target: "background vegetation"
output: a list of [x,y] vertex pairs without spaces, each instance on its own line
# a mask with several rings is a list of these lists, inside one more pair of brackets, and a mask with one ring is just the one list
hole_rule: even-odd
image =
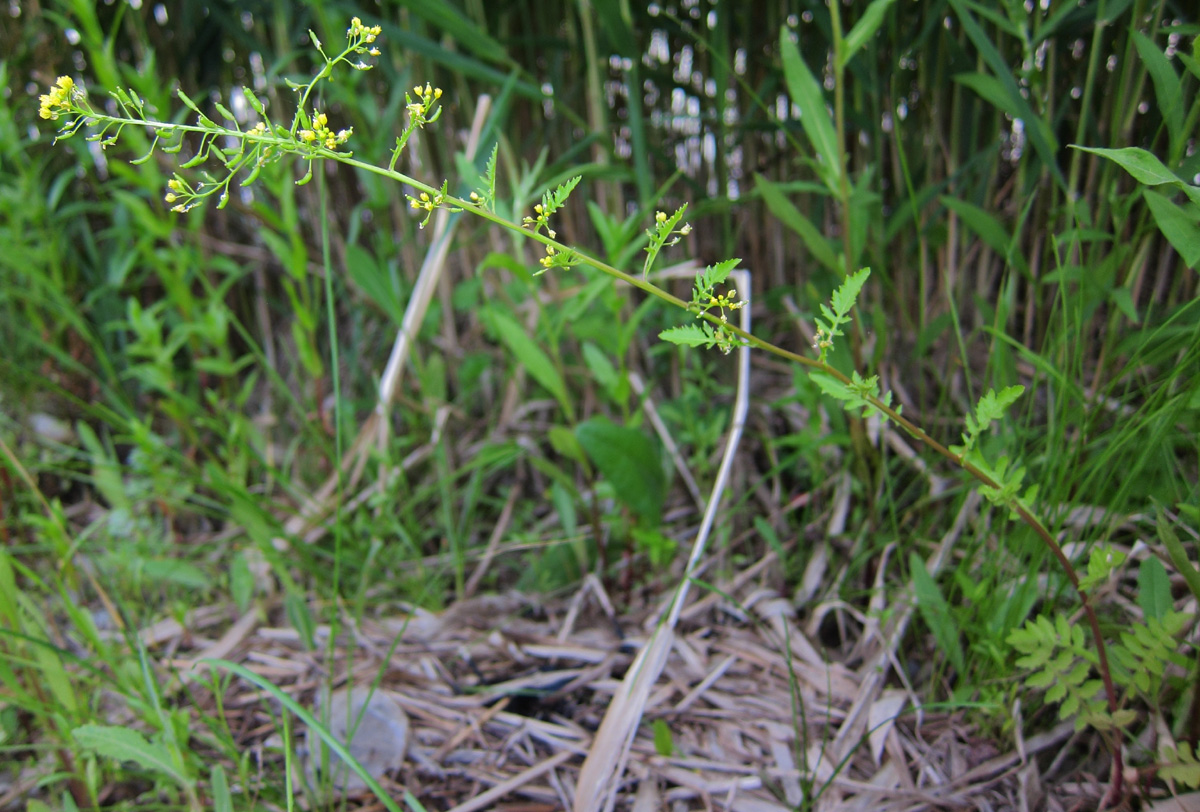
[[[132,166],[151,141],[132,129],[107,150],[78,138],[57,145],[36,100],[63,73],[93,89],[132,88],[165,118],[182,109],[172,90],[243,113],[231,91],[246,85],[286,119],[295,99],[282,80],[312,73],[310,30],[337,41],[353,15],[383,27],[376,69],[325,85],[322,110],[353,131],[356,157],[384,165],[405,122],[405,92],[428,81],[444,89],[443,116],[411,141],[402,169],[432,184],[472,189],[491,143],[500,143],[497,209],[517,219],[568,176],[584,177],[556,227],[561,240],[635,273],[654,212],[688,204],[693,231],[663,260],[744,258],[758,336],[806,352],[816,311],[850,269],[873,268],[850,346],[830,361],[877,372],[910,416],[948,445],[983,392],[1021,383],[1027,392],[985,442],[1023,464],[1041,516],[1082,569],[1094,544],[1133,555],[1100,590],[1098,604],[1112,635],[1174,607],[1189,613],[1165,681],[1127,696],[1139,730],[1154,713],[1179,740],[1192,740],[1194,601],[1158,536],[1164,524],[1196,558],[1200,405],[1199,217],[1179,181],[1153,184],[1103,156],[1070,147],[1145,148],[1186,184],[1200,178],[1197,19],[1193,3],[1140,0],[1052,3],[896,2],[845,73],[842,143],[850,182],[848,211],[826,194],[780,63],[779,28],[794,28],[804,61],[832,92],[830,13],[822,2],[345,2],[10,3],[0,35],[0,433],[0,759],[13,773],[42,764],[41,797],[131,802],[151,791],[144,770],[102,759],[77,734],[117,696],[171,756],[181,803],[195,804],[203,751],[251,783],[241,748],[218,720],[162,704],[158,659],[132,632],[207,606],[265,604],[311,640],[315,618],[395,613],[403,603],[437,608],[477,590],[567,591],[596,566],[629,604],[670,586],[699,514],[655,440],[635,381],[643,381],[696,480],[711,482],[729,417],[732,370],[720,353],[681,352],[654,337],[685,317],[593,273],[573,270],[532,278],[541,247],[470,218],[457,221],[443,285],[417,340],[385,441],[371,450],[358,492],[333,514],[291,526],[377,404],[379,375],[430,241],[397,185],[341,167],[322,178],[330,206],[285,161],[228,203],[180,216],[163,203],[170,155]],[[865,612],[872,583],[917,587],[925,622],[905,646],[914,683],[928,699],[974,702],[999,736],[1016,696],[1025,696],[1027,724],[1055,718],[1024,686],[1009,635],[1042,609],[1074,613],[1078,600],[1036,536],[1001,512],[980,508],[936,581],[920,564],[960,511],[971,489],[933,457],[914,458],[907,438],[849,418],[797,370],[758,355],[753,407],[720,531],[719,569],[734,570],[775,547],[787,561],[780,584],[804,601],[834,597]],[[601,416],[644,437],[638,487],[652,503],[633,506],[572,441],[577,426]],[[483,93],[492,98],[479,162],[463,157],[467,134]],[[508,528],[481,584],[469,580],[497,522]],[[326,299],[320,234],[330,233],[333,300]],[[829,647],[856,633],[844,618],[821,628]],[[810,590],[815,565],[825,567],[828,594]],[[842,4],[847,28],[867,4]]]

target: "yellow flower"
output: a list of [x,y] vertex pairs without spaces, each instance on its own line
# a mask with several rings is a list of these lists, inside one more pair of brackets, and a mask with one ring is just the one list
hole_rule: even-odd
[[56,120],[59,114],[68,112],[71,101],[77,92],[72,78],[68,76],[61,76],[47,94],[41,95],[39,99],[40,103],[39,114],[41,118],[49,120]]
[[328,119],[325,112],[314,112],[312,121],[314,129],[308,130],[300,130],[297,135],[299,139],[308,144],[318,144],[329,150],[335,150],[338,145],[346,142],[352,133],[352,128],[343,129],[335,133],[328,126]]
[[381,32],[381,26],[365,26],[359,17],[354,17],[351,21],[351,25],[347,31],[347,35],[349,39],[359,38],[362,43],[368,44],[372,43]]

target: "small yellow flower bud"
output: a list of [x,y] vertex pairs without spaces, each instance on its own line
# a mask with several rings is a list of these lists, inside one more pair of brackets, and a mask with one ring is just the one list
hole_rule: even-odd
[[655,219],[657,223],[665,223],[667,219],[667,216],[665,212],[660,211],[656,213]]

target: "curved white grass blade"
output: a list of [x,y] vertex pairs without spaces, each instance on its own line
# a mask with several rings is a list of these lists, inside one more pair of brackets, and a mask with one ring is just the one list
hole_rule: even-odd
[[574,808],[577,812],[596,812],[605,807],[605,801],[615,790],[623,773],[628,751],[638,727],[650,692],[662,671],[674,641],[674,631],[664,624],[659,626],[639,653],[610,703],[600,727],[594,738],[577,780]]
[[[610,704],[579,774],[574,801],[574,812],[598,812],[612,808],[631,744],[638,728],[650,692],[662,671],[675,639],[674,630],[685,602],[691,579],[703,554],[742,434],[748,409],[749,379],[749,347],[738,348],[738,381],[734,412],[721,465],[681,582],[669,600],[666,615],[638,655]],[[750,291],[750,273],[744,269],[732,272],[738,289]],[[740,309],[742,330],[750,332],[750,307]]]

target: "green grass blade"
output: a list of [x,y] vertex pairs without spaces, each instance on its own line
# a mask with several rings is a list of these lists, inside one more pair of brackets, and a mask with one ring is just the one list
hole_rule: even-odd
[[573,420],[573,410],[564,379],[551,359],[535,342],[528,334],[525,328],[508,315],[493,308],[488,314],[493,327],[501,340],[536,381],[551,393],[560,404],[569,420]]
[[777,184],[756,173],[755,178],[756,189],[761,195],[771,213],[800,237],[815,259],[835,274],[840,271],[840,264],[835,251],[830,242],[821,232],[784,194]]
[[389,812],[400,812],[400,808],[391,797],[355,758],[344,745],[340,742],[310,713],[285,692],[263,678],[239,664],[225,660],[205,658],[197,662],[217,670],[228,671],[257,686],[269,694],[287,710],[318,735],[328,748],[341,759],[368,787]]
[[873,0],[863,14],[843,40],[843,47],[841,53],[841,66],[844,67],[851,59],[877,32],[883,21],[884,15],[889,7],[893,4],[894,0]]
[[826,104],[823,90],[805,62],[787,26],[780,29],[780,47],[785,78],[791,100],[800,108],[801,114],[800,122],[816,154],[818,172],[830,193],[836,196],[840,194],[840,180],[843,169],[841,151],[837,142],[835,129]]

